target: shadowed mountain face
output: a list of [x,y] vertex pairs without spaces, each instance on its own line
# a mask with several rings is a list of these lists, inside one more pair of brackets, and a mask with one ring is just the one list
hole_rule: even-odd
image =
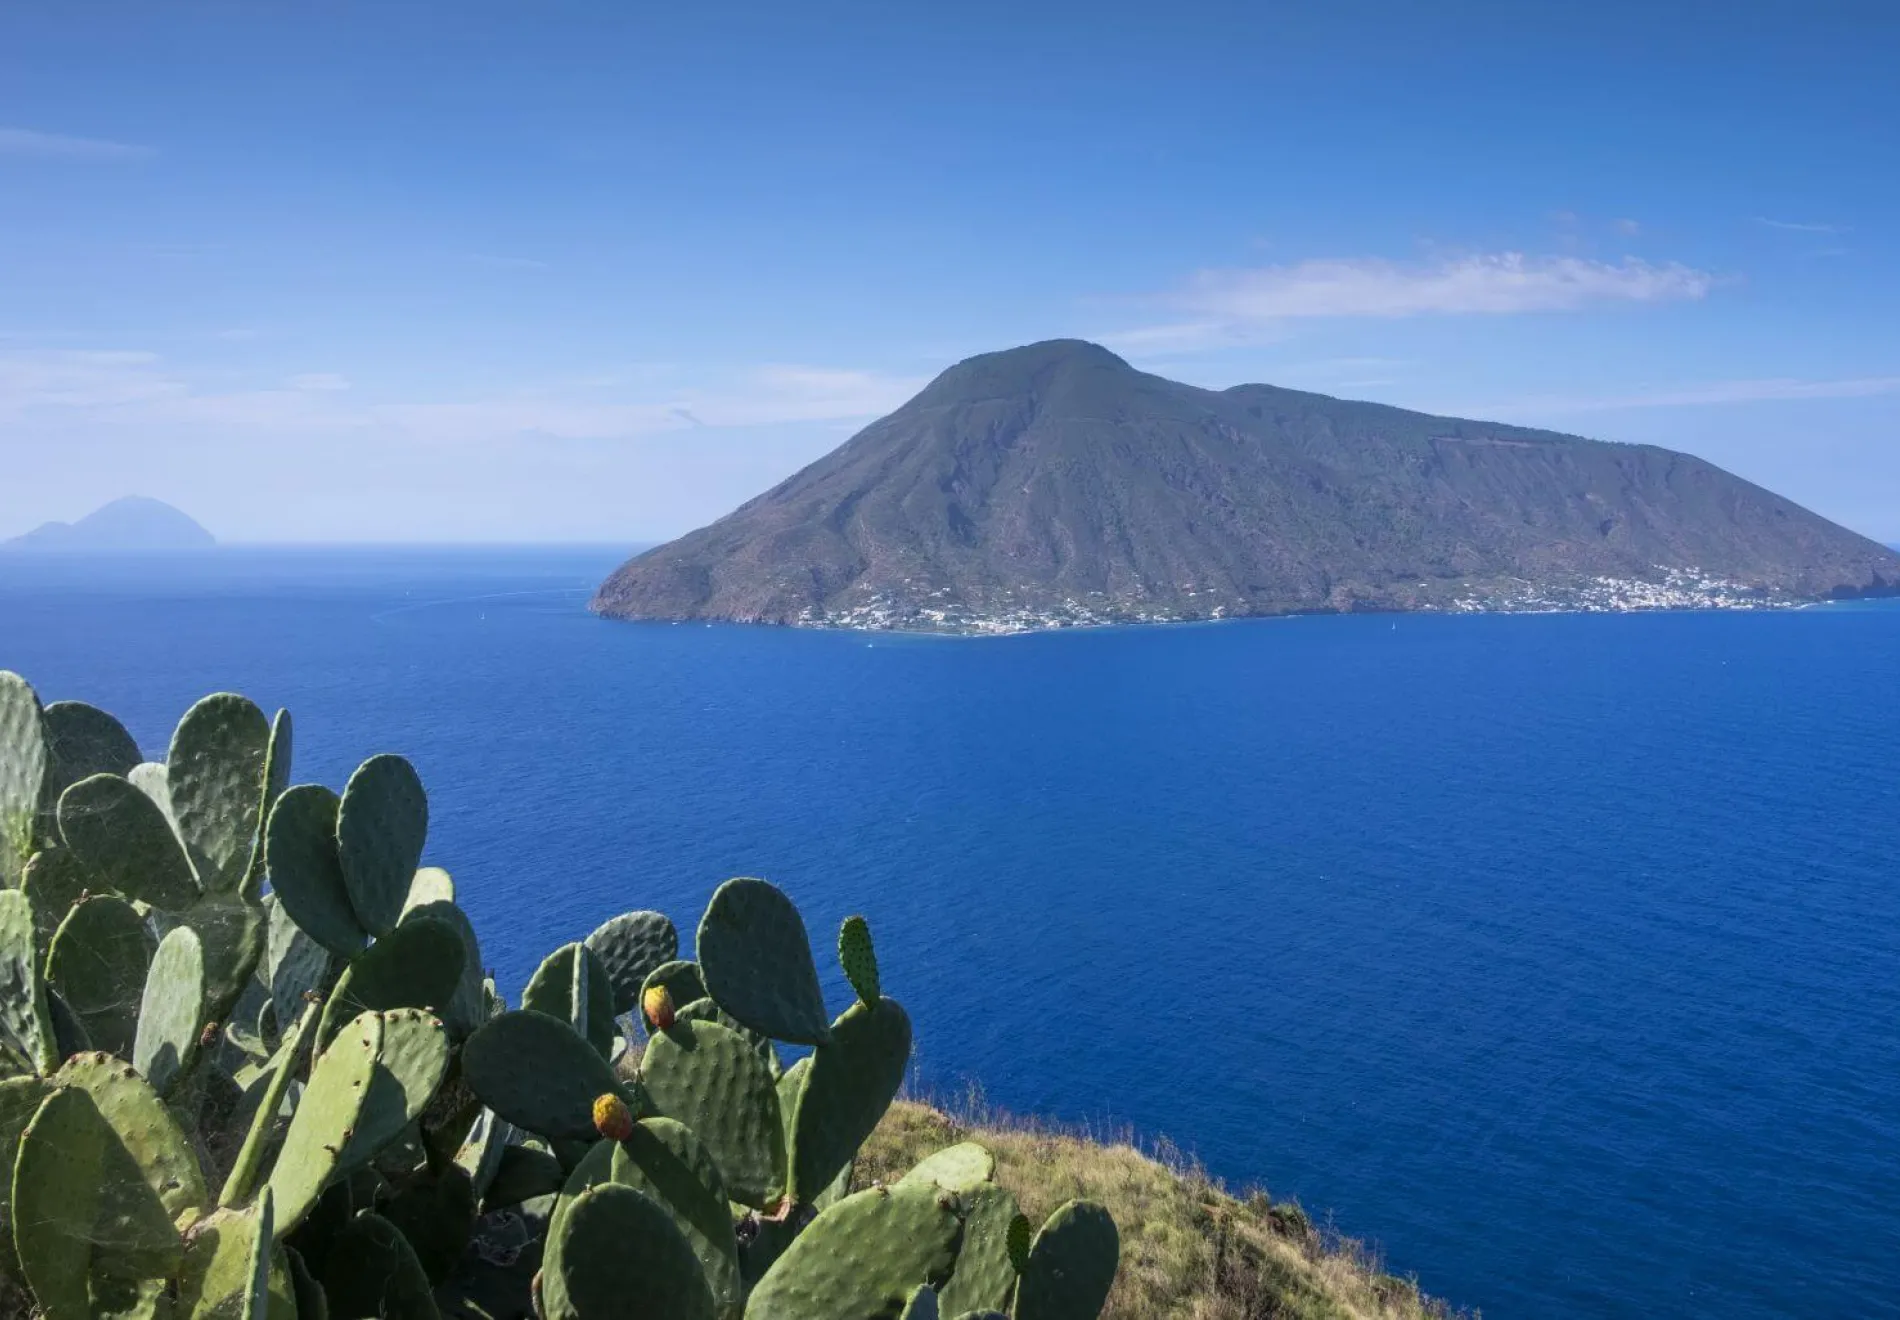
[[1759,603],[1900,591],[1900,555],[1696,458],[1674,452],[1425,414],[1260,385],[1211,392],[1139,372],[1105,349],[1078,341],[1053,341],[969,359],[947,370],[912,400],[820,460],[715,523],[628,561],[599,588],[593,606],[607,616],[968,630],[1354,609],[1530,608]]
[[198,523],[174,507],[152,498],[133,496],[112,501],[75,522],[48,522],[21,536],[0,543],[0,549],[75,552],[172,551],[206,549],[215,545],[215,538]]

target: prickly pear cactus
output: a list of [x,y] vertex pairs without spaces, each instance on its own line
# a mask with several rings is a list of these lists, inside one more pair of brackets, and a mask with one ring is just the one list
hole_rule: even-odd
[[1036,1234],[1018,1285],[1014,1314],[1017,1320],[1094,1320],[1104,1305],[1114,1282],[1119,1262],[1119,1238],[1113,1219],[1103,1207],[1091,1201],[1073,1200],[1057,1208]]
[[36,822],[41,809],[47,762],[42,709],[36,693],[18,674],[0,670],[0,886],[17,887],[27,861],[35,850]]
[[820,1215],[772,1266],[751,1294],[746,1310],[747,1320],[826,1320],[897,1315],[919,1283],[938,1285],[952,1274],[962,1227],[955,1196],[931,1184],[869,1189],[850,1196]]
[[868,923],[861,915],[846,917],[841,926],[838,939],[838,955],[842,969],[862,1003],[875,1008],[881,994],[878,966]]
[[804,924],[795,906],[783,892],[762,879],[740,878],[727,881],[715,891],[697,931],[697,956],[708,994],[741,1023],[777,1040],[816,1046],[829,1041],[831,1032]]

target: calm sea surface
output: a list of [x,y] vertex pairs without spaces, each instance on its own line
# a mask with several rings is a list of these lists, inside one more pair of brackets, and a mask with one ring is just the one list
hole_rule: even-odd
[[713,885],[733,874],[764,874],[797,896],[821,950],[844,914],[868,914],[892,990],[917,1019],[919,1082],[947,1092],[975,1079],[1000,1107],[1171,1135],[1231,1182],[1259,1182],[1383,1246],[1392,1269],[1492,1317],[1900,1314],[1900,608],[1848,607],[1756,615],[1325,618],[972,640],[600,622],[583,605],[615,551],[229,551],[191,562],[0,561],[0,665],[25,672],[46,699],[81,697],[114,710],[153,755],[193,698],[231,688],[296,715],[297,777],[338,786],[363,756],[398,749],[417,762],[432,796],[431,861],[450,868],[511,996],[544,952],[631,906],[666,909],[688,932]]

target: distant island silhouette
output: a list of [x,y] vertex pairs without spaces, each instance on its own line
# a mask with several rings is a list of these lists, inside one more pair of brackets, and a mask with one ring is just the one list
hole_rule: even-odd
[[49,521],[23,535],[0,542],[0,550],[16,552],[36,551],[70,553],[91,552],[178,551],[211,549],[217,538],[185,513],[159,500],[132,495],[113,501],[74,522]]

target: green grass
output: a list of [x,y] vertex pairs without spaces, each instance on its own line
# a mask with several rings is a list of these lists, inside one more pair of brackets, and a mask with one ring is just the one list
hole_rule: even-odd
[[1089,1197],[1104,1203],[1116,1220],[1122,1239],[1122,1267],[1103,1320],[1350,1320],[1464,1315],[1420,1294],[1414,1282],[1384,1273],[1377,1258],[1358,1243],[1315,1228],[1295,1203],[1272,1203],[1264,1193],[1233,1195],[1175,1149],[1143,1153],[1124,1136],[1103,1138],[998,1116],[973,1103],[960,1118],[920,1103],[899,1101],[861,1152],[853,1185],[893,1182],[926,1154],[957,1141],[978,1140],[996,1154],[998,1182],[1013,1192],[1034,1224],[1070,1197]]

